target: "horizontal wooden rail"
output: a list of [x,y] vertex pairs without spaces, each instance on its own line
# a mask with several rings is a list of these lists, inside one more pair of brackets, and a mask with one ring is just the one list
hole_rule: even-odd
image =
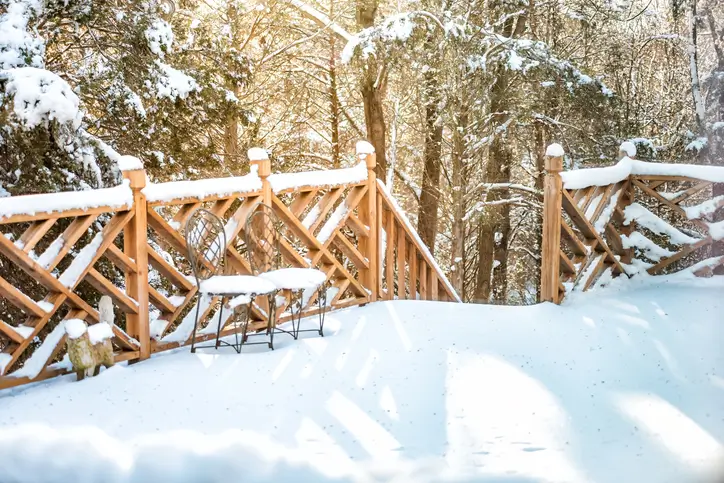
[[[251,273],[244,243],[245,222],[261,203],[268,204],[282,221],[287,234],[280,249],[287,266],[316,267],[328,275],[327,311],[387,299],[460,300],[390,193],[375,178],[375,153],[363,149],[357,154],[359,163],[351,168],[303,173],[271,174],[270,160],[256,151],[249,174],[237,177],[147,184],[144,169],[125,171],[123,184],[115,188],[0,199],[0,255],[35,282],[35,286],[13,286],[7,278],[0,277],[0,389],[20,385],[67,373],[71,368],[66,355],[64,321],[76,317],[93,324],[100,319],[94,304],[100,295],[110,296],[117,310],[113,341],[116,362],[142,360],[154,353],[189,344],[192,335],[196,304],[200,304],[201,319],[196,340],[214,338],[219,300],[198,297],[186,255],[184,226],[194,209],[205,206],[225,222],[227,271],[238,274]],[[252,328],[266,327],[268,302],[261,297],[251,310]],[[305,297],[304,316],[318,314],[318,292]],[[221,327],[221,334],[233,333],[233,317],[231,313]],[[282,309],[275,323],[287,322],[291,314]]]

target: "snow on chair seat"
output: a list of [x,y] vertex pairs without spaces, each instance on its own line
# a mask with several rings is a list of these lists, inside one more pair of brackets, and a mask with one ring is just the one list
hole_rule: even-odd
[[258,277],[272,283],[277,289],[295,290],[315,289],[325,283],[326,279],[326,274],[318,269],[310,268],[285,268],[263,273]]
[[231,276],[217,275],[205,280],[201,281],[199,289],[201,293],[219,295],[264,295],[273,292],[277,287],[274,283],[261,277],[246,275],[235,275]]
[[[282,267],[283,260],[281,248],[283,243],[290,247],[293,242],[285,238],[286,229],[270,205],[260,204],[247,218],[245,228],[245,243],[252,273],[274,284],[276,289],[274,298],[270,296],[270,319],[276,320],[278,311],[284,312],[288,307],[293,330],[289,331],[276,327],[272,330],[288,333],[296,340],[300,332],[316,332],[322,337],[327,301],[326,273],[313,268]],[[319,321],[318,329],[299,330],[303,311],[313,298],[316,290]]]

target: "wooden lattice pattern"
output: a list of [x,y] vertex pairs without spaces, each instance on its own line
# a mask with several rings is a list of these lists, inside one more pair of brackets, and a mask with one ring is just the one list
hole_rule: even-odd
[[[430,300],[458,300],[446,279],[390,195],[374,179],[374,155],[366,155],[367,179],[352,182],[295,186],[274,191],[268,179],[270,170],[267,164],[259,170],[259,186],[225,194],[156,197],[149,201],[144,194],[145,172],[138,170],[125,173],[133,193],[132,203],[119,207],[105,206],[0,218],[0,263],[38,286],[31,298],[0,276],[0,389],[63,374],[71,368],[65,353],[64,321],[78,318],[92,325],[100,318],[94,304],[101,295],[110,295],[117,309],[113,342],[116,361],[143,359],[156,352],[172,349],[190,343],[197,303],[202,307],[196,341],[214,338],[217,332],[219,299],[199,296],[189,264],[184,233],[186,222],[197,207],[204,207],[223,220],[226,240],[226,274],[251,274],[244,238],[246,220],[262,203],[270,207],[283,225],[283,236],[279,245],[284,264],[293,267],[315,267],[327,274],[327,310],[367,303],[382,298],[422,298]],[[251,309],[252,329],[265,327],[269,307],[267,298],[258,297]],[[288,320],[291,294],[282,292],[277,299],[277,324]],[[305,292],[302,300],[304,316],[318,314],[318,292]],[[221,336],[232,333],[238,318],[236,312],[225,310]],[[154,185],[164,192],[172,186]],[[380,240],[394,241],[384,246]],[[303,179],[314,179],[305,172]]]
[[[717,237],[722,238],[724,222],[714,222],[724,205],[724,196],[712,197],[712,182],[684,176],[654,175],[634,175],[613,184],[575,189],[563,189],[557,170],[553,169],[547,176],[545,224],[554,223],[560,226],[560,242],[544,227],[544,268],[541,275],[545,285],[553,280],[546,280],[546,269],[559,274],[556,287],[547,293],[548,299],[559,303],[567,294],[606,285],[612,278],[622,275],[631,277],[645,273],[649,275],[692,274],[696,276],[711,276],[718,267],[724,265],[724,256],[711,256],[711,248]],[[555,240],[551,253],[547,253],[546,248],[551,242],[545,236]],[[557,258],[554,263],[547,259]]]

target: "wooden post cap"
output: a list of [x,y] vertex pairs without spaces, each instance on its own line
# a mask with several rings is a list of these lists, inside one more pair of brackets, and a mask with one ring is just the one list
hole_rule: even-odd
[[565,154],[564,148],[559,144],[556,143],[549,145],[546,151],[545,166],[546,171],[553,172],[559,172],[563,170],[563,157]]
[[356,143],[356,154],[361,160],[364,156],[368,170],[374,170],[376,166],[376,159],[375,150],[374,146],[370,143],[364,140],[361,140]]
[[247,153],[251,166],[257,166],[257,173],[260,177],[264,178],[268,177],[271,173],[271,166],[267,151],[262,148],[250,148]]
[[132,156],[121,156],[117,162],[118,166],[122,173],[124,179],[129,180],[131,189],[136,190],[143,189],[146,185],[146,173],[143,164],[140,159]]

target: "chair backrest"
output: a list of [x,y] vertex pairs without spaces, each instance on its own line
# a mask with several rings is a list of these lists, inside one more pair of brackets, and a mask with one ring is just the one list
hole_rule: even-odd
[[282,225],[272,208],[264,204],[260,204],[247,218],[244,231],[246,248],[252,272],[255,275],[281,268],[282,262],[281,249]]
[[224,265],[226,246],[226,235],[223,221],[213,213],[203,208],[197,208],[186,221],[185,236],[189,260],[194,276],[198,282],[218,274]]

